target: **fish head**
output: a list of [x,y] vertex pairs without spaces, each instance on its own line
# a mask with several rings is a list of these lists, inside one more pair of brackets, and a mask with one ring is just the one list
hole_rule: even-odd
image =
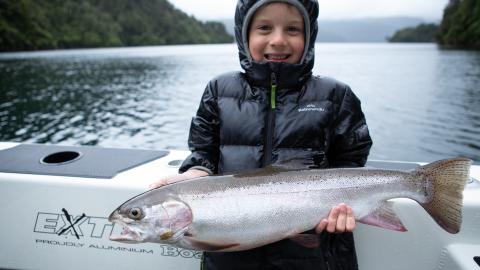
[[128,201],[113,211],[109,217],[109,221],[117,224],[123,227],[121,234],[116,236],[111,236],[109,240],[127,243],[141,243],[145,242],[166,243],[170,243],[178,241],[188,229],[188,225],[192,222],[192,214],[190,209],[187,204],[177,199],[168,198],[165,200],[151,203],[144,200],[135,198]]

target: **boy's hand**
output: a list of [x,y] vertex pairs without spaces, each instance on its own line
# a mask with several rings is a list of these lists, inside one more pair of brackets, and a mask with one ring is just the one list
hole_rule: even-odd
[[208,174],[208,173],[204,171],[195,169],[191,169],[181,174],[174,175],[165,177],[158,180],[149,185],[149,188],[152,189],[160,187],[169,184],[194,178],[200,177],[209,175]]
[[335,207],[333,207],[329,214],[328,219],[324,219],[319,223],[315,229],[317,233],[320,233],[326,229],[329,233],[335,233],[352,232],[356,226],[355,219],[352,208],[347,205],[343,203]]

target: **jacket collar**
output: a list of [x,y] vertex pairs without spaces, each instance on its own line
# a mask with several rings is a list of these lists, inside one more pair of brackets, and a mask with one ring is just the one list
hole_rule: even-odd
[[278,90],[297,88],[303,85],[311,76],[311,67],[307,67],[301,64],[295,65],[287,63],[269,62],[262,62],[252,61],[249,68],[245,70],[250,83],[255,86],[258,86],[269,89],[273,82],[273,76],[275,76],[275,81]]

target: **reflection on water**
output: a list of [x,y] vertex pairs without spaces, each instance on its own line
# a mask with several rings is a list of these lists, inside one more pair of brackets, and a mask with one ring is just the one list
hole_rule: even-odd
[[[221,45],[179,46],[62,51],[8,54],[0,54],[0,140],[37,143],[59,143],[73,145],[93,145],[158,149],[185,149],[190,119],[194,114],[204,88],[209,79],[225,71],[240,70],[235,45]],[[351,44],[317,44],[315,73],[334,77],[350,84],[361,100],[374,141],[371,158],[416,161],[427,161],[461,155],[480,161],[480,54],[475,52],[439,50],[433,45]]]
[[444,56],[445,61],[439,62],[436,71],[436,89],[433,99],[429,105],[428,110],[428,115],[429,123],[425,123],[428,129],[427,134],[429,133],[433,144],[444,148],[439,150],[431,146],[422,148],[437,155],[443,152],[450,152],[460,155],[475,156],[477,161],[479,160],[480,146],[480,54],[472,52],[461,52],[445,51]]
[[[211,63],[217,63],[218,69],[208,70],[202,68],[204,57],[187,51],[180,55],[166,55],[157,48],[104,50],[103,54],[89,55],[92,50],[64,51],[57,54],[50,52],[43,54],[22,54],[0,60],[0,114],[1,140],[46,143],[60,143],[80,145],[96,145],[122,147],[159,148],[185,148],[190,119],[194,113],[202,92],[209,78],[223,71],[221,67],[236,69],[221,62],[230,55],[235,60],[234,52],[228,46],[225,51],[227,55],[217,61],[212,56]],[[142,54],[152,49],[152,56]]]

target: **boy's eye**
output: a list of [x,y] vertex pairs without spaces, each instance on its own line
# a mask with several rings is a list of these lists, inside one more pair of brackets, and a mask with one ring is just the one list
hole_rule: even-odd
[[267,31],[271,30],[271,27],[267,25],[261,25],[257,26],[257,29],[261,31]]
[[287,31],[290,32],[295,33],[303,31],[298,27],[294,26],[289,26],[288,28],[287,26]]

